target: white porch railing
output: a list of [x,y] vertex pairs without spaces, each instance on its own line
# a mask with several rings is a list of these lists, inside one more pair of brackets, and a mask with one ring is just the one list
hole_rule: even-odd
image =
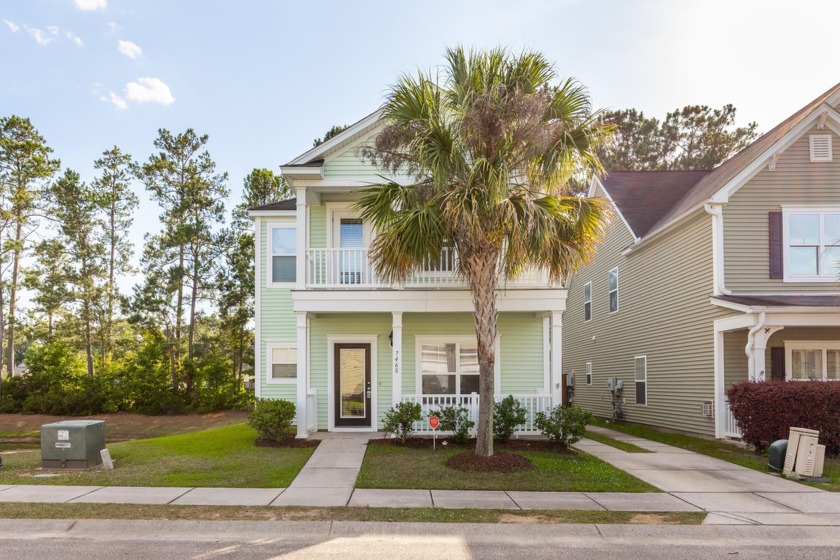
[[316,389],[309,389],[307,393],[306,400],[307,432],[317,431],[317,420],[318,416],[317,403],[318,402]]
[[[370,261],[367,248],[355,249],[324,248],[322,249],[309,249],[306,253],[306,284],[308,288],[345,289],[368,288],[391,288],[396,287],[377,277]],[[427,262],[421,271],[417,272],[407,279],[403,287],[414,289],[452,287],[457,288],[466,288],[464,281],[456,275],[457,257],[453,249],[444,248],[439,258]],[[530,269],[525,271],[515,280],[508,284],[502,279],[503,287],[520,288],[540,288],[549,286],[547,275],[542,270]]]
[[726,399],[724,409],[724,416],[723,431],[724,437],[735,438],[741,439],[742,435],[740,429],[731,411],[728,400]]
[[[429,412],[437,410],[442,407],[451,406],[461,406],[467,408],[469,419],[478,424],[479,396],[474,393],[466,396],[442,395],[403,395],[402,401],[421,404],[422,421],[415,424],[415,430],[420,433],[430,434],[432,432],[427,420]],[[552,407],[552,395],[513,395],[526,410],[526,422],[517,426],[513,432],[517,435],[524,435],[539,434],[540,432],[535,426],[536,414]],[[495,401],[499,402],[508,395],[495,395]]]

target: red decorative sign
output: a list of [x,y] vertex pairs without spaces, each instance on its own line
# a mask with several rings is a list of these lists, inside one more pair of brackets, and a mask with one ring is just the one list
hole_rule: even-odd
[[435,416],[430,416],[429,419],[429,424],[432,429],[435,430],[438,428],[439,424],[439,417]]

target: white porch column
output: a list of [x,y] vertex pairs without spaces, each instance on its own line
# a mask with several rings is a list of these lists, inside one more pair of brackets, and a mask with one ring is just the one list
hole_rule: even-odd
[[755,381],[765,381],[767,376],[766,369],[766,350],[770,337],[776,332],[783,329],[785,327],[776,326],[770,327],[766,326],[754,335],[753,350],[753,357],[754,375]]
[[402,342],[403,336],[402,332],[403,322],[403,312],[392,312],[392,407],[401,401],[402,395],[402,389],[401,384],[402,378]]
[[561,404],[562,398],[562,312],[558,312],[552,311],[550,315],[551,362],[551,385],[552,405]]
[[303,312],[296,312],[297,328],[297,396],[296,401],[297,423],[297,431],[296,438],[305,439],[308,437],[307,423],[307,387],[308,381],[307,377],[309,352],[308,345],[308,324],[307,313]]
[[305,289],[306,285],[307,263],[306,256],[308,233],[306,192],[306,188],[298,188],[295,190],[296,196],[296,238],[297,242],[296,251],[296,282],[295,289],[300,290]]

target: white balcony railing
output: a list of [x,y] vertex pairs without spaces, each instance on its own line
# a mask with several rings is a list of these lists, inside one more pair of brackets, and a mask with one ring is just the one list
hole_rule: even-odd
[[[479,396],[474,393],[470,395],[459,396],[451,395],[403,395],[402,402],[410,402],[419,403],[424,420],[415,424],[416,431],[423,433],[431,433],[432,431],[426,419],[429,413],[448,406],[463,407],[467,409],[469,419],[477,425],[479,409]],[[525,423],[516,427],[514,433],[520,435],[537,434],[541,432],[535,427],[536,415],[552,407],[552,395],[513,395],[527,411]],[[495,395],[496,402],[500,401],[508,395]]]
[[[309,249],[306,253],[306,284],[308,288],[341,289],[372,288],[395,288],[396,286],[377,277],[370,261],[367,249],[346,249],[324,248],[322,249]],[[402,287],[415,289],[432,288],[466,288],[466,283],[456,275],[457,257],[453,249],[445,248],[439,258],[426,263],[422,270],[410,276]],[[529,269],[505,286],[513,288],[542,288],[549,287],[548,277],[544,272],[534,269]]]

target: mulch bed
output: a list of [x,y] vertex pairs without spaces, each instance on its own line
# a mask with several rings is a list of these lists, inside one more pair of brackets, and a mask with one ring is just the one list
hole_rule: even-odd
[[478,456],[468,450],[467,452],[452,456],[447,462],[447,466],[466,472],[491,472],[508,473],[533,469],[534,467],[530,460],[518,454],[506,453],[496,453],[489,457]]
[[286,448],[317,448],[321,440],[311,439],[297,439],[293,437],[289,437],[279,441],[270,440],[262,438],[255,439],[255,445],[258,447]]

